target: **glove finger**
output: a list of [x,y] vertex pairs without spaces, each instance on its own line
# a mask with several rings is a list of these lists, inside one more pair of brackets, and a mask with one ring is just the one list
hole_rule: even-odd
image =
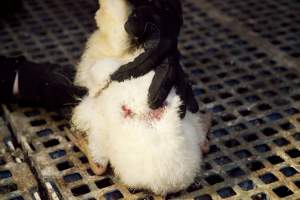
[[180,98],[182,102],[181,106],[179,107],[180,113],[180,117],[183,118],[184,118],[184,117],[186,113],[186,90],[182,87],[184,86],[180,83],[181,82],[177,80],[175,87],[176,87],[176,93]]
[[147,51],[143,53],[136,58],[135,58],[133,62],[129,62],[129,63],[122,66],[115,72],[111,75],[111,80],[120,82],[133,77],[134,78],[139,77],[144,75],[161,64],[173,47],[177,44],[177,40],[164,40],[159,43],[158,46],[152,46],[146,50]]
[[188,83],[187,86],[187,94],[186,92],[187,97],[186,100],[187,98],[186,102],[188,109],[190,112],[195,113],[199,111],[199,106],[197,101],[195,97],[192,89],[190,85]]
[[128,18],[127,21],[124,26],[125,29],[128,34],[133,37],[141,38],[144,34],[146,30],[146,26],[148,18],[154,14],[152,8],[148,6],[149,7],[143,6],[139,6],[138,8],[133,10],[131,14]]
[[128,79],[135,78],[139,77],[144,75],[152,70],[152,68],[147,68],[142,65],[141,65],[138,67],[131,67],[130,64],[129,64],[122,66],[115,72],[111,75],[111,80],[121,82]]
[[172,88],[174,83],[174,73],[173,69],[169,65],[163,64],[162,64],[155,70],[155,74],[149,89],[148,101],[150,108],[155,109],[156,109],[161,106],[166,99]]
[[[147,73],[152,70],[155,66],[154,62],[152,59],[152,51],[148,51],[150,52],[146,52],[137,57],[133,62],[129,62],[129,63],[122,66],[115,72],[111,75],[111,80],[121,82],[127,79],[134,78],[145,75]],[[154,54],[153,57],[155,56]]]
[[196,100],[191,86],[187,79],[185,74],[183,70],[181,65],[179,64],[176,69],[177,69],[177,80],[176,84],[177,88],[177,92],[182,99],[184,103],[190,112],[195,113],[199,111],[199,106]]
[[129,66],[126,65],[121,67],[118,70],[111,75],[111,79],[112,81],[116,81],[121,82],[128,79],[134,78],[145,75],[147,73],[152,70],[151,69],[142,68],[142,66],[138,68],[132,68]]
[[194,96],[193,90],[192,89],[190,85],[185,79],[184,75],[181,74],[177,80],[176,85],[176,93],[178,94],[185,105],[190,112],[194,113],[198,112],[199,108],[198,104]]
[[177,85],[177,89],[176,91],[177,93],[181,98],[183,102],[186,106],[189,111],[193,113],[195,113],[199,111],[199,107],[194,95],[193,91],[191,87],[187,81],[185,80],[183,81],[178,81],[176,85]]
[[129,18],[125,24],[124,27],[126,31],[130,36],[134,37],[141,38],[145,32],[146,22],[139,18],[135,19],[136,18]]

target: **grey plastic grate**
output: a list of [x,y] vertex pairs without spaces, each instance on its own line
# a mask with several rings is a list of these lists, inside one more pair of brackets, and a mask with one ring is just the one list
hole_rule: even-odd
[[36,61],[49,61],[66,65],[74,64],[80,56],[87,37],[94,28],[93,14],[97,10],[98,6],[97,1],[88,0],[90,1],[79,0],[75,2],[70,0],[64,1],[54,1],[48,0],[42,1],[32,0],[24,1],[24,8],[22,12],[11,16],[7,21],[0,21],[0,41],[1,45],[0,54],[17,55],[24,55]]
[[2,118],[0,116],[0,199],[11,200],[41,200],[41,196],[38,190],[38,184],[35,177],[31,171],[29,166],[24,160],[24,156],[21,150],[17,146],[11,136],[10,132],[7,127]]
[[38,176],[44,184],[45,188],[48,192],[51,199],[55,200],[62,199],[97,199],[102,194],[108,198],[130,196],[128,191],[124,186],[114,185],[113,178],[110,173],[105,177],[95,176],[89,167],[87,159],[79,150],[79,149],[72,144],[64,131],[69,127],[68,122],[61,117],[56,113],[52,112],[48,112],[42,109],[18,108],[17,110],[13,107],[4,107],[8,119],[13,125],[12,127],[17,136],[17,139],[22,146],[24,151],[29,155],[33,166],[35,166]]
[[[266,20],[269,25],[277,26],[277,22],[285,22],[289,7],[293,7],[291,15],[299,4],[296,0],[287,2],[272,0],[261,2],[257,0],[242,1],[192,0],[184,0],[185,24],[180,41],[183,56],[182,61],[193,85],[195,94],[203,110],[209,110],[214,113],[214,124],[211,133],[211,143],[210,152],[204,160],[203,172],[189,188],[178,193],[168,195],[167,199],[184,199],[209,200],[232,199],[230,200],[300,199],[300,130],[300,113],[299,109],[300,93],[300,73],[295,69],[300,63],[291,62],[277,55],[289,55],[293,59],[297,57],[299,39],[286,41],[283,36],[277,37],[275,29],[266,28],[261,32],[254,33],[254,26],[248,26],[245,21]],[[23,150],[27,154],[39,178],[48,192],[51,199],[81,199],[86,200],[99,199],[160,199],[144,191],[133,191],[115,183],[110,171],[105,177],[94,176],[90,170],[85,157],[67,138],[64,129],[69,127],[67,122],[54,112],[22,107],[10,106],[5,108],[5,113]],[[1,45],[0,54],[17,55],[22,53],[36,61],[49,61],[71,66],[77,62],[89,33],[94,29],[93,15],[98,6],[96,1],[47,0],[43,1],[27,0],[25,4],[25,11],[12,18],[7,22],[1,22],[0,39]],[[284,11],[279,13],[278,20],[272,21],[267,14],[258,15],[259,13],[273,12],[271,4]],[[300,16],[296,15],[289,25],[289,29],[297,29]],[[272,34],[282,43],[278,46],[262,34]],[[281,51],[281,44],[289,46],[293,51]],[[230,27],[235,21],[229,23],[228,16],[237,21],[236,27]],[[268,49],[262,41],[270,41],[273,48]],[[288,37],[296,36],[296,32],[287,32]],[[279,47],[274,55],[274,47]],[[232,16],[231,10],[238,14]],[[263,10],[256,9],[259,5]],[[251,12],[256,18],[251,17]]]
[[249,0],[245,1],[233,0],[226,1],[218,0],[212,0],[213,5],[218,8],[225,13],[237,19],[242,23],[253,31],[257,33],[262,37],[266,39],[275,46],[287,53],[291,56],[295,58],[300,58],[300,41],[299,37],[300,31],[300,21],[299,16],[300,2],[296,0],[289,1],[281,0],[267,0],[263,1],[257,0]]

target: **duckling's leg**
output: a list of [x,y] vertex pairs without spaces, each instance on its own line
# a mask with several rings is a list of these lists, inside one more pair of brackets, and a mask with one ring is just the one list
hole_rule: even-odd
[[209,152],[209,132],[211,128],[212,124],[212,114],[210,113],[204,113],[206,114],[201,114],[201,120],[200,124],[201,123],[203,127],[203,131],[206,135],[207,134],[206,138],[202,144],[200,144],[201,151],[205,154]]
[[101,175],[104,174],[107,168],[107,163],[106,165],[102,165],[98,163],[94,162],[93,158],[92,160],[91,152],[89,151],[87,139],[85,134],[81,132],[76,132],[75,130],[73,131],[67,131],[67,134],[69,138],[74,144],[74,145],[78,147],[87,158],[92,171],[97,175]]

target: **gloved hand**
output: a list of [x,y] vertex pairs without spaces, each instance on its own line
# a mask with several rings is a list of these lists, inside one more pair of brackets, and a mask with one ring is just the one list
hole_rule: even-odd
[[163,103],[173,86],[175,87],[177,95],[179,95],[183,103],[180,109],[180,118],[184,118],[187,108],[190,112],[195,113],[199,111],[199,107],[197,102],[194,96],[193,91],[181,66],[179,61],[180,57],[180,53],[177,51],[175,51],[160,65],[155,69],[155,74],[149,89],[149,102],[151,102],[154,107],[159,107],[162,101]]
[[[151,23],[157,26],[160,30],[160,35],[161,39],[177,39],[180,31],[180,29],[183,23],[182,10],[181,0],[128,0],[133,6],[135,8],[132,13],[129,17],[127,24],[125,26],[126,30],[129,34],[132,33],[138,33],[135,31],[131,31],[141,26],[144,31],[145,27],[145,22],[147,23]],[[141,23],[142,20],[144,23]]]
[[180,0],[155,0],[151,1],[145,0],[130,0],[132,4],[136,7],[129,18],[125,26],[126,31],[144,45],[145,52],[137,57],[134,61],[120,67],[111,77],[112,80],[123,81],[132,77],[138,77],[144,75],[154,69],[155,71],[155,75],[150,86],[149,91],[148,103],[151,108],[155,109],[161,106],[167,97],[172,87],[175,86],[177,94],[181,97],[183,104],[181,108],[181,117],[184,117],[186,111],[186,107],[193,113],[197,112],[199,108],[192,91],[191,87],[185,77],[182,69],[179,63],[179,53],[177,49],[177,40],[182,22],[182,13]]
[[[87,91],[86,89],[77,87],[73,85],[71,80],[73,76],[68,68],[57,65],[48,63],[39,63],[39,64],[28,61],[23,57],[19,57],[17,58],[6,58],[6,64],[15,63],[14,66],[18,81],[18,89],[17,100],[21,102],[28,103],[36,106],[37,105],[44,106],[51,109],[55,109],[65,105],[72,105],[78,103],[78,98],[84,96]],[[1,67],[11,67],[9,66],[0,66]],[[3,57],[0,59],[4,59]]]
[[[123,81],[132,77],[136,78],[145,74],[154,69],[173,51],[177,48],[177,37],[179,32],[174,31],[170,37],[166,34],[164,21],[159,13],[158,13],[156,8],[152,6],[142,6],[135,9],[129,17],[127,22],[125,26],[126,31],[133,37],[136,37],[142,43],[145,50],[145,52],[138,56],[134,61],[124,65],[119,68],[116,72],[112,74],[111,79],[118,81]],[[172,23],[170,20],[169,24],[173,24],[174,28],[176,23]]]
[[61,66],[53,64],[45,63],[38,64],[27,61],[23,62],[18,71],[19,85],[19,96],[21,100],[32,103],[45,106],[49,108],[57,108],[64,105],[73,105],[79,102],[78,98],[83,96],[87,93],[86,89],[74,86],[68,74],[64,74]]

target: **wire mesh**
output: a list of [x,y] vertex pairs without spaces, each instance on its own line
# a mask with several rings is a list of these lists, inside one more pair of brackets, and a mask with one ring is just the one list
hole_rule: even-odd
[[[299,109],[300,93],[300,84],[299,71],[295,69],[300,63],[298,59],[300,50],[299,41],[299,23],[300,17],[297,13],[300,1],[267,0],[263,2],[256,0],[239,1],[235,0],[226,1],[212,0],[184,0],[184,13],[185,23],[180,40],[180,47],[182,51],[182,62],[189,76],[199,103],[202,109],[211,111],[214,115],[210,151],[204,160],[202,173],[189,188],[183,191],[168,195],[165,199],[226,200],[300,199],[300,144],[300,113]],[[104,176],[95,176],[89,168],[86,157],[71,143],[64,130],[69,128],[68,122],[56,113],[42,109],[13,106],[5,106],[5,114],[13,129],[15,135],[36,171],[39,178],[48,192],[51,199],[160,199],[147,192],[129,189],[115,181],[111,171]],[[86,0],[71,1],[47,0],[42,1],[26,0],[23,12],[11,17],[8,22],[1,21],[0,40],[1,44],[0,53],[8,55],[24,54],[35,61],[48,61],[70,66],[77,63],[87,37],[95,27],[93,20],[94,13],[98,6],[96,1]]]

